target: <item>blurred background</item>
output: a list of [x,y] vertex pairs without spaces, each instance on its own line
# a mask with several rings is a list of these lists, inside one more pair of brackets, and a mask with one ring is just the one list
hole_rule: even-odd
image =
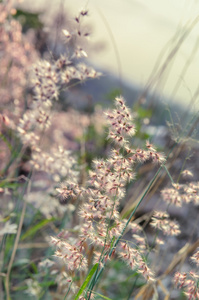
[[[90,31],[89,41],[95,51],[89,51],[89,61],[106,73],[110,74],[114,77],[119,79],[120,85],[132,88],[138,87],[142,89],[148,88],[152,91],[156,91],[160,95],[178,103],[184,106],[188,105],[192,100],[192,107],[197,107],[198,85],[198,64],[199,66],[198,40],[199,26],[198,21],[199,5],[198,1],[193,0],[187,1],[180,0],[172,1],[171,0],[165,1],[152,0],[148,1],[140,0],[102,0],[88,1],[76,0],[70,1],[66,0],[54,1],[37,0],[33,2],[29,0],[24,0],[20,6],[34,12],[42,12],[41,17],[47,19],[51,17],[61,10],[65,16],[68,23],[72,23],[81,8],[89,9],[88,27]],[[46,31],[50,30],[49,29],[46,22]]]

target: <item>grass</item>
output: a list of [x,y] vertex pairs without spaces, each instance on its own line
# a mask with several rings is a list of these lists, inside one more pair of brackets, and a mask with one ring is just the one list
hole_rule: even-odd
[[[109,101],[109,110],[97,106],[90,100],[87,111],[62,107],[60,94],[63,90],[70,91],[70,84],[79,83],[99,77],[99,73],[82,62],[81,55],[85,56],[84,47],[87,34],[83,25],[88,13],[82,9],[75,19],[71,33],[65,30],[61,38],[56,33],[56,44],[60,43],[65,39],[67,52],[59,56],[47,50],[48,59],[44,59],[27,37],[28,25],[37,33],[43,28],[36,14],[31,15],[35,20],[29,25],[26,21],[22,27],[18,21],[18,14],[28,16],[27,12],[17,11],[14,18],[9,3],[2,3],[0,12],[1,42],[4,55],[1,74],[2,113],[0,117],[0,187],[2,211],[0,217],[0,293],[5,300],[25,298],[30,299],[123,299],[183,299],[185,295],[191,299],[198,297],[198,253],[199,241],[197,231],[198,220],[197,211],[199,200],[199,178],[197,178],[197,140],[198,112],[184,112],[182,125],[173,120],[174,108],[168,109],[170,125],[163,145],[153,145],[154,136],[147,132],[148,125],[156,114],[163,116],[162,108],[155,109],[156,103],[149,100],[153,95],[153,89],[159,82],[191,31],[198,22],[198,17],[172,39],[172,47],[164,61],[158,61],[142,94],[133,106],[128,108],[122,96],[115,95],[115,91],[110,92],[108,96],[116,99]],[[16,58],[9,47],[15,47],[19,52]],[[147,96],[148,102],[144,104],[139,100]],[[12,101],[14,94],[18,95],[19,100]],[[192,171],[193,177],[182,177]],[[20,75],[16,78],[12,78],[12,72]],[[186,221],[187,228],[178,225]],[[53,117],[55,121],[50,128],[50,122]],[[64,125],[60,120],[64,114]],[[4,16],[3,9],[7,11]]]

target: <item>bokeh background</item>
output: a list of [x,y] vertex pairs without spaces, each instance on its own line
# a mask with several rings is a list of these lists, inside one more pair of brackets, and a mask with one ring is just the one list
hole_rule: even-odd
[[54,1],[37,0],[33,2],[29,0],[24,0],[20,5],[34,11],[43,11],[46,19],[61,8],[67,14],[68,22],[72,22],[73,16],[77,14],[80,8],[85,8],[89,10],[89,24],[91,27],[90,43],[97,44],[98,51],[93,51],[88,57],[94,65],[116,77],[130,86],[137,85],[141,87],[145,87],[154,72],[154,68],[157,62],[158,67],[174,50],[175,53],[168,59],[165,72],[155,89],[167,98],[180,104],[187,105],[195,93],[198,93],[198,67],[199,61],[198,44],[198,38],[199,26],[198,21],[199,5],[198,1],[193,0],[189,1],[177,0],[162,1],[154,0],[147,1],[125,0],[103,0],[87,1],[77,0],[69,1],[66,0]]

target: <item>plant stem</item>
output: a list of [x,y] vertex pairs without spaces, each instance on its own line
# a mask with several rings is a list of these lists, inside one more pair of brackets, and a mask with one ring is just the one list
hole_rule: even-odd
[[[113,246],[110,250],[109,255],[110,258],[112,254],[114,249],[116,248],[122,237],[127,227],[135,213],[137,209],[141,203],[142,201],[145,197],[152,186],[164,165],[162,165],[158,170],[153,178],[149,184],[140,200],[134,209],[131,213],[131,214],[126,223],[125,226],[122,231],[120,235],[117,239]],[[96,276],[96,279],[93,286],[94,288],[94,286],[97,282],[99,278],[105,267],[105,263],[102,268],[101,268],[99,272]]]
[[[10,296],[9,282],[10,276],[11,271],[12,267],[15,257],[18,246],[21,233],[22,228],[25,215],[27,203],[28,202],[24,201],[22,210],[20,220],[16,237],[12,253],[8,266],[6,275],[5,280],[5,281],[6,299],[9,300],[11,299]],[[29,178],[27,178],[28,185],[27,190],[27,194],[29,194],[31,186],[31,182]]]
[[[138,203],[134,209],[131,213],[130,216],[127,221],[120,235],[117,239],[113,246],[110,250],[109,255],[110,258],[113,252],[116,248],[122,237],[123,236],[126,229],[132,218],[137,210],[137,209],[149,191],[156,180],[162,169],[163,167],[164,169],[167,160],[170,155],[175,147],[178,143],[178,141],[173,145],[172,149],[169,152],[164,163],[161,165],[156,173],[153,178],[148,185],[148,187],[146,188],[144,193]],[[100,269],[97,275],[95,274],[94,273],[95,277],[96,278],[92,288],[94,287],[98,280],[105,267],[106,264],[104,263],[103,267]],[[96,271],[97,273],[97,270]]]

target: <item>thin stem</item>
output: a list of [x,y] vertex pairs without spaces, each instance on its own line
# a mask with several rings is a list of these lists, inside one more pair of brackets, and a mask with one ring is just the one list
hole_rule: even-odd
[[122,91],[122,67],[119,53],[118,49],[114,36],[107,20],[103,14],[100,10],[98,6],[97,10],[108,32],[110,39],[112,43],[115,54],[115,55],[117,62],[118,68],[118,72],[120,83],[120,88]]
[[165,169],[172,183],[174,184],[174,181],[170,174],[170,173],[165,165],[164,164],[164,169]]
[[135,280],[131,289],[129,295],[128,295],[126,300],[129,300],[134,289],[136,285],[138,279],[140,275],[138,275]]
[[[88,300],[90,300],[91,294],[93,289],[95,285],[97,273],[101,262],[103,262],[103,261],[105,257],[108,253],[108,251],[105,252],[103,256],[103,254],[106,244],[106,243],[108,236],[109,230],[111,223],[111,221],[115,207],[115,205],[118,193],[119,188],[117,186],[116,195],[114,197],[113,202],[114,204],[111,211],[109,221],[106,232],[106,235],[102,252],[100,257],[98,266],[95,272],[90,284],[89,283],[88,291],[90,291],[89,294]],[[121,175],[120,173],[119,180],[120,181],[121,179]],[[114,241],[112,237],[111,244]]]
[[180,178],[182,174],[184,168],[187,160],[189,159],[189,154],[191,151],[190,149],[189,152],[187,156],[184,161],[180,171],[179,175],[177,179],[177,184],[180,180]]
[[[116,248],[122,237],[127,227],[135,213],[137,209],[143,200],[154,183],[158,176],[163,166],[163,164],[158,170],[153,178],[146,189],[143,195],[136,206],[132,212],[125,225],[125,226],[122,231],[120,235],[117,239],[115,243],[111,249],[109,253],[109,257],[111,257],[112,254],[114,249]],[[96,279],[95,284],[103,271],[105,266],[105,263],[104,265],[100,270],[96,277]]]
[[[7,270],[5,281],[6,297],[7,300],[11,300],[10,295],[9,283],[10,275],[12,267],[15,257],[18,246],[21,233],[22,228],[25,215],[27,203],[28,202],[24,201],[22,210],[20,220],[16,237],[12,253],[9,264]],[[27,179],[28,183],[27,192],[29,194],[31,186],[31,181],[28,177]]]
[[[117,198],[117,191],[116,194],[114,198],[114,204],[112,208],[109,220],[109,223],[107,227],[106,236],[104,242],[103,251],[102,249],[101,255],[100,257],[98,266],[95,272],[90,284],[89,283],[88,291],[90,291],[89,295],[88,300],[90,300],[91,295],[93,288],[94,287],[96,278],[100,263],[103,262],[104,258],[107,253],[106,251],[104,254],[103,256],[103,254],[106,244],[106,243],[108,236],[110,226],[111,222],[111,219],[114,211],[116,198]],[[121,180],[121,175],[120,178]],[[117,190],[118,192],[118,187]]]
[[[132,218],[137,210],[137,209],[155,182],[157,178],[160,173],[160,172],[164,166],[169,156],[172,152],[176,145],[177,145],[178,141],[173,145],[173,146],[169,153],[168,154],[166,158],[166,159],[165,163],[161,165],[151,181],[148,186],[145,190],[145,191],[138,203],[134,209],[131,213],[130,216],[127,221],[120,235],[117,239],[113,246],[110,250],[109,255],[110,258],[113,252],[116,248],[122,237],[123,236],[126,229]],[[96,279],[94,285],[96,284],[99,278],[105,267],[105,262],[103,266],[100,270],[96,277]]]

